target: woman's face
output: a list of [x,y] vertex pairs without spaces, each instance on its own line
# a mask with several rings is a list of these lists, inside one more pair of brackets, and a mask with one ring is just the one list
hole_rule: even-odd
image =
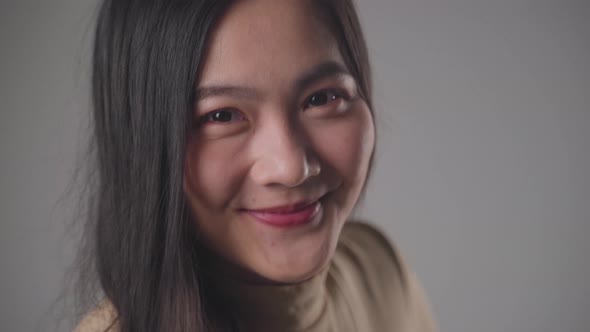
[[359,97],[355,80],[348,72],[335,40],[327,28],[327,24],[307,0],[249,0],[236,2],[221,20],[212,33],[197,87],[194,111],[195,124],[189,139],[185,162],[184,191],[197,227],[200,241],[223,265],[247,278],[273,282],[297,282],[311,277],[327,265],[335,249],[341,229],[357,200],[365,181],[374,143],[374,129],[370,111],[365,101]]

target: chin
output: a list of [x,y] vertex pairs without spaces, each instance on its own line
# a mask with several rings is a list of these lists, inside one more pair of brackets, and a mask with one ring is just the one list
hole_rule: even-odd
[[326,259],[325,261],[320,264],[307,264],[300,266],[292,266],[281,268],[275,267],[266,271],[262,277],[267,280],[273,283],[290,284],[302,282],[311,278],[318,274],[322,269],[328,265],[330,259]]
[[282,246],[265,246],[264,251],[264,264],[259,265],[263,276],[267,279],[280,283],[296,283],[304,281],[313,277],[328,267],[335,251],[340,233],[343,223],[337,222],[334,217],[333,211],[328,208],[319,228],[311,232],[306,232],[291,239],[291,241],[284,241]]
[[[332,256],[335,249],[335,241],[329,240],[325,240],[315,246],[303,243],[304,250],[288,250],[289,254],[281,254],[282,250],[275,250],[266,254],[266,262],[258,270],[260,275],[266,280],[277,283],[297,283],[309,279],[318,274],[329,265]],[[309,250],[315,247],[315,250]]]

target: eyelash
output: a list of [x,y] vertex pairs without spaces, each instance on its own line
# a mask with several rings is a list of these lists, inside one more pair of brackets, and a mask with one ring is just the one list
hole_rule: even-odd
[[[322,107],[327,105],[337,100],[338,99],[349,100],[350,98],[347,93],[339,89],[323,89],[315,92],[306,99],[303,105],[303,110],[315,107]],[[210,123],[222,123],[237,122],[244,121],[245,117],[239,110],[231,108],[222,108],[208,113],[200,117],[197,121],[197,126],[201,126]],[[238,116],[238,120],[222,121],[214,121],[212,117],[218,115],[223,112],[231,112],[235,115],[232,117]],[[320,101],[323,103],[320,105],[311,105],[313,97],[324,94],[330,94],[325,101]]]
[[[313,93],[312,95],[307,98],[303,106],[304,110],[314,107],[322,107],[331,103],[338,99],[349,100],[349,97],[347,93],[339,89],[325,89]],[[312,98],[322,94],[329,94],[332,95],[326,99],[321,105],[311,105]]]
[[[200,126],[204,125],[208,123],[220,123],[239,122],[245,120],[245,116],[241,112],[236,109],[230,108],[224,108],[209,112],[197,119],[197,125]],[[228,121],[217,121],[213,120],[214,115],[219,115],[224,112],[232,112],[232,118]],[[240,117],[236,120],[232,120],[235,116]]]

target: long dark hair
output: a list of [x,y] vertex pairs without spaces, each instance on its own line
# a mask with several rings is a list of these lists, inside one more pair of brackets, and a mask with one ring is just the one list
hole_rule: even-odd
[[[90,217],[86,226],[88,251],[83,272],[93,271],[96,275],[102,291],[117,313],[117,323],[122,331],[204,331],[231,330],[231,315],[224,312],[202,280],[193,224],[189,217],[182,189],[184,153],[192,119],[193,92],[207,43],[207,36],[232,2],[222,0],[105,0],[100,10],[95,37],[92,78],[94,115],[93,147],[96,170],[93,174],[94,194],[90,199]],[[313,2],[327,18],[349,70],[357,80],[360,94],[370,106],[371,95],[369,59],[357,15],[351,0],[323,0]]]

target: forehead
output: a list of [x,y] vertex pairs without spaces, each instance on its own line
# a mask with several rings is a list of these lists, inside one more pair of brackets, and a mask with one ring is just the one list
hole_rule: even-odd
[[297,74],[318,64],[330,60],[344,64],[336,42],[329,30],[327,22],[311,2],[303,0],[244,0],[236,2],[220,20],[211,35],[201,72],[200,84],[233,82],[254,85],[271,85],[276,86],[277,82],[284,82],[294,78]]

